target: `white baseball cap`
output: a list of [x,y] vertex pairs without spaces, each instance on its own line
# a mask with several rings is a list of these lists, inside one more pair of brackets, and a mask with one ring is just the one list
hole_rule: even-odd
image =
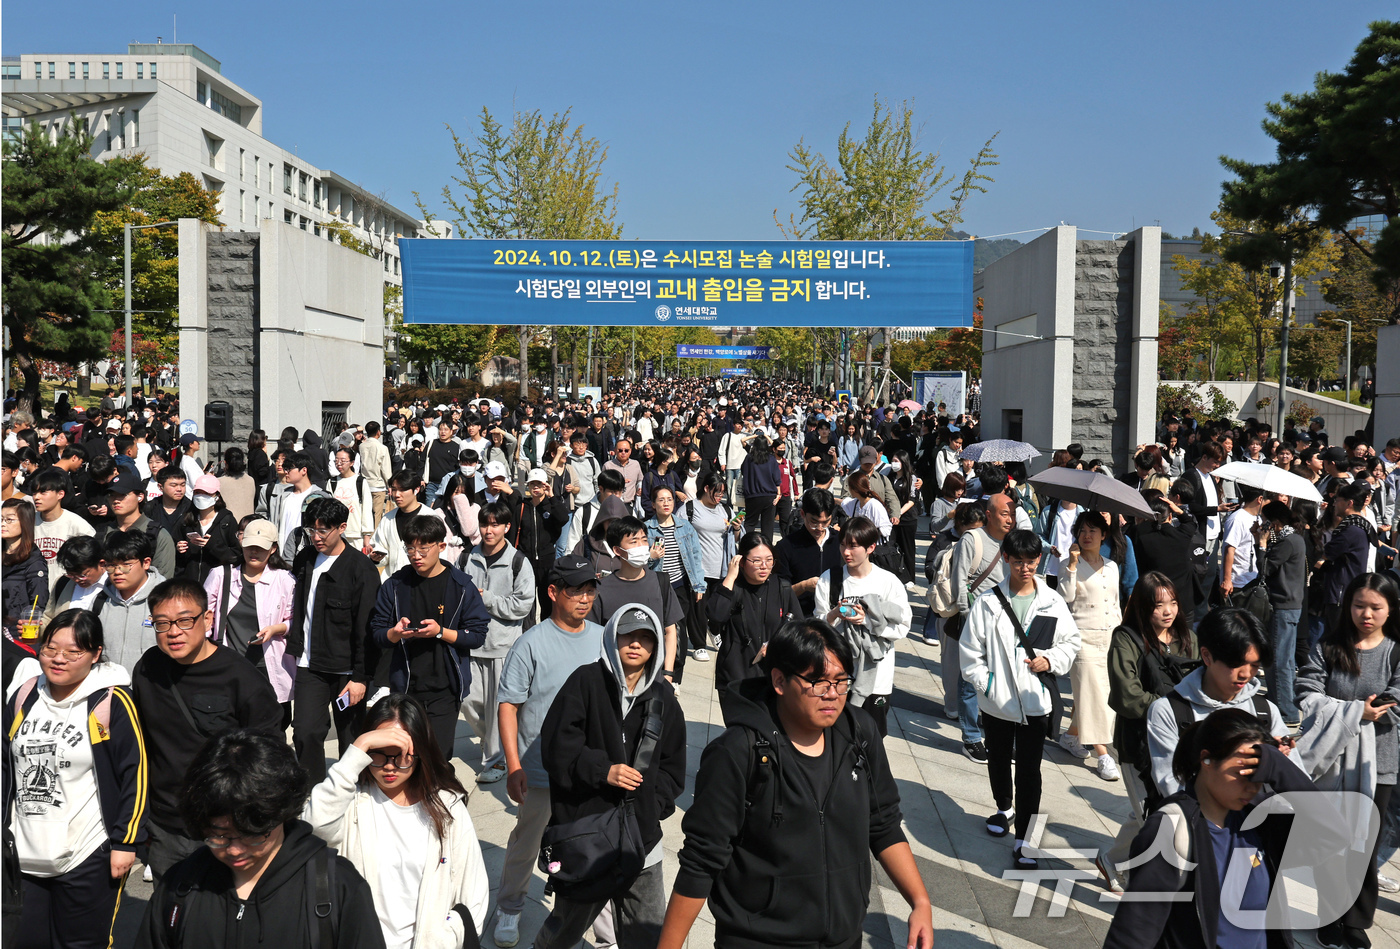
[[487,480],[499,478],[506,478],[508,473],[506,466],[503,462],[497,461],[492,461],[487,464],[484,470],[484,473]]
[[534,468],[529,471],[527,480],[527,484],[536,482],[548,484],[550,479],[545,470],[541,468]]

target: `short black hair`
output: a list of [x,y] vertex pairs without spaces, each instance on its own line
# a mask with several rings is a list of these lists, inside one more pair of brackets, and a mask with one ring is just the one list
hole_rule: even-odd
[[1003,468],[990,464],[982,466],[978,473],[982,494],[989,496],[1005,493],[1009,483],[1009,475]]
[[438,517],[430,515],[412,517],[402,529],[402,539],[405,545],[415,542],[432,544],[445,542],[447,538],[447,528],[443,520]]
[[417,490],[423,483],[421,475],[418,471],[405,468],[392,475],[388,482],[389,486],[404,490]]
[[1031,530],[1015,529],[1006,534],[1001,547],[1003,554],[1009,559],[1027,560],[1040,558],[1043,551],[1043,543],[1040,537]]
[[239,729],[219,735],[208,741],[196,756],[186,773],[180,804],[180,814],[188,834],[199,840],[212,831],[212,820],[228,817],[235,834],[260,834],[269,832],[300,815],[309,794],[309,780],[292,749],[282,738],[252,729]]
[[820,676],[825,668],[827,651],[832,652],[848,675],[854,675],[855,657],[849,641],[823,620],[812,618],[790,620],[779,628],[768,642],[764,658],[759,663],[766,673],[776,669],[786,677],[816,673]]
[[313,463],[310,455],[303,451],[295,451],[288,454],[284,460],[283,465],[285,471],[294,468],[310,469]]
[[847,520],[841,530],[840,546],[860,547],[867,548],[877,546],[881,538],[879,529],[869,518],[858,515]]
[[478,521],[483,524],[488,523],[510,526],[514,524],[514,515],[511,506],[501,499],[483,504],[478,515]]
[[66,540],[58,551],[57,558],[65,572],[75,572],[100,566],[103,556],[102,547],[93,536],[79,535]]
[[569,440],[570,444],[581,442],[587,443],[587,436],[582,430],[576,430],[570,435]]
[[1243,484],[1238,484],[1236,488],[1238,499],[1241,504],[1248,504],[1262,497],[1265,492],[1260,488]]
[[605,540],[610,549],[620,545],[624,539],[638,532],[646,533],[646,526],[641,520],[630,514],[610,520],[606,531]]
[[1259,664],[1267,665],[1272,662],[1273,652],[1262,621],[1252,613],[1242,609],[1231,607],[1213,609],[1203,618],[1196,631],[1199,648],[1209,650],[1213,659],[1233,668],[1244,665],[1250,645],[1258,649]]
[[820,458],[809,466],[808,472],[814,484],[825,484],[831,482],[836,476],[836,469],[829,461]]
[[1169,489],[1168,496],[1175,499],[1182,506],[1188,506],[1194,504],[1197,499],[1197,493],[1193,484],[1183,477],[1173,482]]
[[106,562],[116,563],[129,560],[145,561],[153,557],[153,544],[144,530],[134,529],[125,531],[111,531],[105,536],[102,544],[103,558]]
[[314,498],[307,504],[303,512],[302,523],[306,526],[318,526],[330,528],[338,527],[347,523],[349,514],[347,506],[342,502],[332,497],[323,496]]
[[626,480],[620,471],[613,469],[604,469],[599,474],[597,479],[599,488],[614,493],[620,493],[626,489]]
[[135,445],[135,438],[131,435],[122,434],[115,437],[114,442],[115,451],[119,454],[123,454],[129,449]]
[[32,490],[35,494],[48,491],[62,491],[67,495],[71,495],[72,489],[71,479],[66,471],[56,467],[43,468],[35,474],[32,486]]
[[809,488],[803,495],[801,499],[801,512],[815,516],[824,515],[830,516],[834,514],[837,508],[837,501],[830,490],[822,488]]
[[157,483],[163,486],[170,480],[175,479],[186,481],[187,479],[184,471],[178,464],[169,464],[159,472],[156,476]]
[[203,586],[194,580],[183,578],[176,578],[166,580],[154,588],[148,597],[147,602],[148,610],[152,613],[167,602],[174,600],[185,600],[195,605],[201,613],[208,610],[208,595]]

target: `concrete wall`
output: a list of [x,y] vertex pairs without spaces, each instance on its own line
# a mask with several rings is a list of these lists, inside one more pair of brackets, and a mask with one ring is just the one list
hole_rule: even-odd
[[381,412],[383,365],[383,282],[380,262],[280,222],[264,221],[259,233],[227,233],[197,221],[183,220],[180,229],[180,351],[182,415],[203,423],[203,406],[213,398],[233,403],[235,440],[243,441],[252,428],[262,428],[274,438],[283,426],[322,430],[322,411],[328,404],[343,405],[350,421],[377,419]]
[[1378,331],[1376,369],[1377,373],[1376,399],[1374,405],[1374,431],[1373,440],[1379,445],[1384,445],[1389,438],[1400,437],[1400,325],[1382,326]]
[[1020,412],[1023,438],[1046,454],[1075,440],[1084,444],[1086,457],[1109,458],[1116,471],[1125,470],[1132,447],[1151,438],[1155,408],[1160,248],[1160,228],[1144,228],[1118,241],[1079,241],[1074,227],[1059,227],[993,263],[979,274],[975,291],[984,301],[982,425],[985,437],[1011,437],[1011,417]]

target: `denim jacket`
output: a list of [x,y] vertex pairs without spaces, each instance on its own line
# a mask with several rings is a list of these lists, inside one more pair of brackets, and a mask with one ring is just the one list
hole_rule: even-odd
[[[686,575],[693,590],[702,591],[707,587],[702,562],[702,555],[697,533],[687,519],[673,515],[676,540],[680,547],[681,561]],[[652,516],[645,521],[649,543],[653,544],[662,539],[662,534],[656,517]],[[664,570],[664,557],[652,562],[652,569],[659,571]]]

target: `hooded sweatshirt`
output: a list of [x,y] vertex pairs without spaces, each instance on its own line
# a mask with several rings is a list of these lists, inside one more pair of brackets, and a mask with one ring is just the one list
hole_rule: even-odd
[[[41,677],[22,708],[8,707],[7,735],[11,738],[5,764],[16,793],[14,829],[22,871],[49,879],[74,869],[106,842],[117,849],[134,850],[143,830],[146,764],[144,746],[129,690],[130,676],[124,667],[106,661],[95,664],[83,682],[64,700],[55,700]],[[93,707],[104,700],[108,689],[113,689],[108,725],[104,728],[93,714]]]
[[[232,871],[203,847],[174,867],[156,884],[134,943],[135,949],[157,949],[165,946],[255,949],[312,945],[308,904],[317,902],[308,889],[316,887],[316,854],[326,852],[331,924],[337,949],[382,949],[384,942],[370,888],[348,859],[335,855],[304,821],[292,820],[283,825],[286,838],[246,900],[239,899],[233,886]],[[167,930],[167,920],[180,890],[185,890],[174,934]]]
[[[1167,797],[1183,789],[1172,770],[1172,758],[1179,739],[1175,713],[1168,698],[1160,698],[1152,704],[1147,714],[1147,734],[1152,776],[1162,794]],[[1175,691],[1189,700],[1195,721],[1200,721],[1218,709],[1236,707],[1255,715],[1255,697],[1262,687],[1257,678],[1247,683],[1231,702],[1220,702],[1206,694],[1203,688],[1204,667],[1190,672],[1177,686]],[[1276,737],[1283,737],[1289,733],[1276,706],[1271,702],[1267,702],[1270,717],[1269,732]]]
[[629,691],[617,646],[616,633],[618,619],[635,611],[643,612],[656,630],[661,624],[653,611],[641,604],[629,604],[618,610],[603,631],[602,659],[577,668],[560,689],[547,713],[541,733],[542,757],[549,780],[552,824],[563,824],[589,814],[604,813],[621,803],[627,792],[607,783],[608,770],[615,764],[631,764],[644,728],[649,702],[657,698],[661,704],[662,733],[641,785],[633,794],[640,833],[647,854],[646,867],[661,862],[661,822],[674,811],[675,799],[685,787],[686,722],[671,685],[661,677],[665,657],[660,634],[652,656],[633,690]]
[[110,662],[131,670],[146,651],[157,644],[147,601],[150,592],[167,578],[151,568],[144,584],[128,599],[124,599],[109,577],[103,581],[99,598],[106,597],[98,616],[102,624],[105,645],[104,656]]

